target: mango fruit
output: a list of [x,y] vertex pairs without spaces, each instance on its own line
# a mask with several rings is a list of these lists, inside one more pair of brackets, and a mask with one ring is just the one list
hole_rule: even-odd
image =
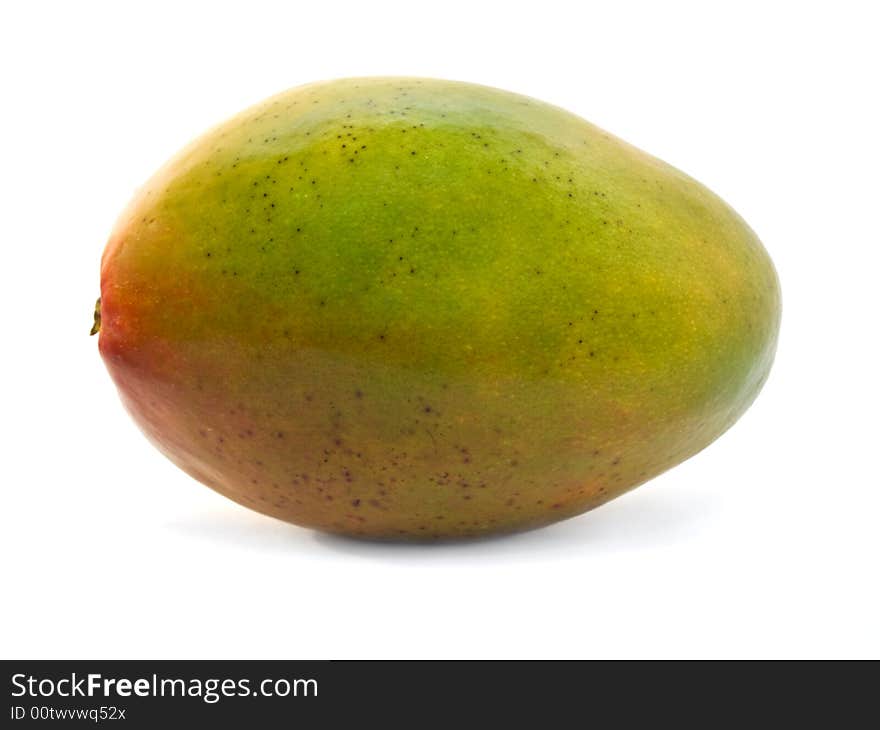
[[780,291],[773,265],[756,235],[730,207],[695,180],[568,112],[524,96],[466,83],[410,78],[358,78],[305,85],[272,97],[213,129],[179,153],[144,186],[116,224],[101,262],[100,352],[128,410],[153,444],[188,474],[244,506],[299,525],[354,536],[399,539],[459,538],[535,527],[586,512],[696,454],[731,426],[755,398],[771,368],[780,320]]

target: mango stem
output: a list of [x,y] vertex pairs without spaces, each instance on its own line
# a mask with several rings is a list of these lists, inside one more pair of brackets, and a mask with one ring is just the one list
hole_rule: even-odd
[[101,323],[101,298],[99,297],[96,302],[94,312],[94,319],[92,329],[91,327],[90,335],[95,335],[100,331]]

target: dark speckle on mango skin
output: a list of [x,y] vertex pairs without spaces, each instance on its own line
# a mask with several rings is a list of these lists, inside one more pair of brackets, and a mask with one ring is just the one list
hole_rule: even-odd
[[193,143],[157,173],[119,220],[103,257],[100,350],[131,414],[160,450],[194,477],[248,507],[304,526],[365,537],[417,540],[466,537],[538,526],[586,511],[655,476],[705,447],[732,424],[756,396],[770,369],[779,323],[780,292],[772,264],[754,233],[722,200],[680,172],[557,107],[486,87],[422,79],[376,78],[311,84],[280,94],[240,114]]

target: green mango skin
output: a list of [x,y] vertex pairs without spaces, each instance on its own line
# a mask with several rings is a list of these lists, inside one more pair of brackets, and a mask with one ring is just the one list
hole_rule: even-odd
[[725,202],[683,173],[561,109],[512,93],[464,83],[408,78],[362,78],[311,84],[275,96],[208,132],[156,173],[119,220],[102,258],[100,351],[131,415],[160,450],[192,476],[246,507],[301,525],[348,535],[402,539],[456,538],[530,528],[582,513],[620,495],[700,451],[734,423],[756,396],[772,364],[780,318],[780,292],[774,268],[756,235]]

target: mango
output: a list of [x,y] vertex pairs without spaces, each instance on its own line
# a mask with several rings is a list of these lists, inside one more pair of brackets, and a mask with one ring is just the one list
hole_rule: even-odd
[[730,207],[694,179],[568,112],[524,96],[466,83],[410,78],[361,78],[310,84],[274,96],[213,129],[179,153],[146,184],[117,222],[101,261],[101,298],[96,318],[101,354],[129,413],[157,448],[194,478],[250,509],[310,528],[356,536],[398,539],[458,538],[532,528],[583,513],[643,483],[703,449],[733,424],[755,398],[772,365],[780,319],[780,289],[772,263],[757,236]]

